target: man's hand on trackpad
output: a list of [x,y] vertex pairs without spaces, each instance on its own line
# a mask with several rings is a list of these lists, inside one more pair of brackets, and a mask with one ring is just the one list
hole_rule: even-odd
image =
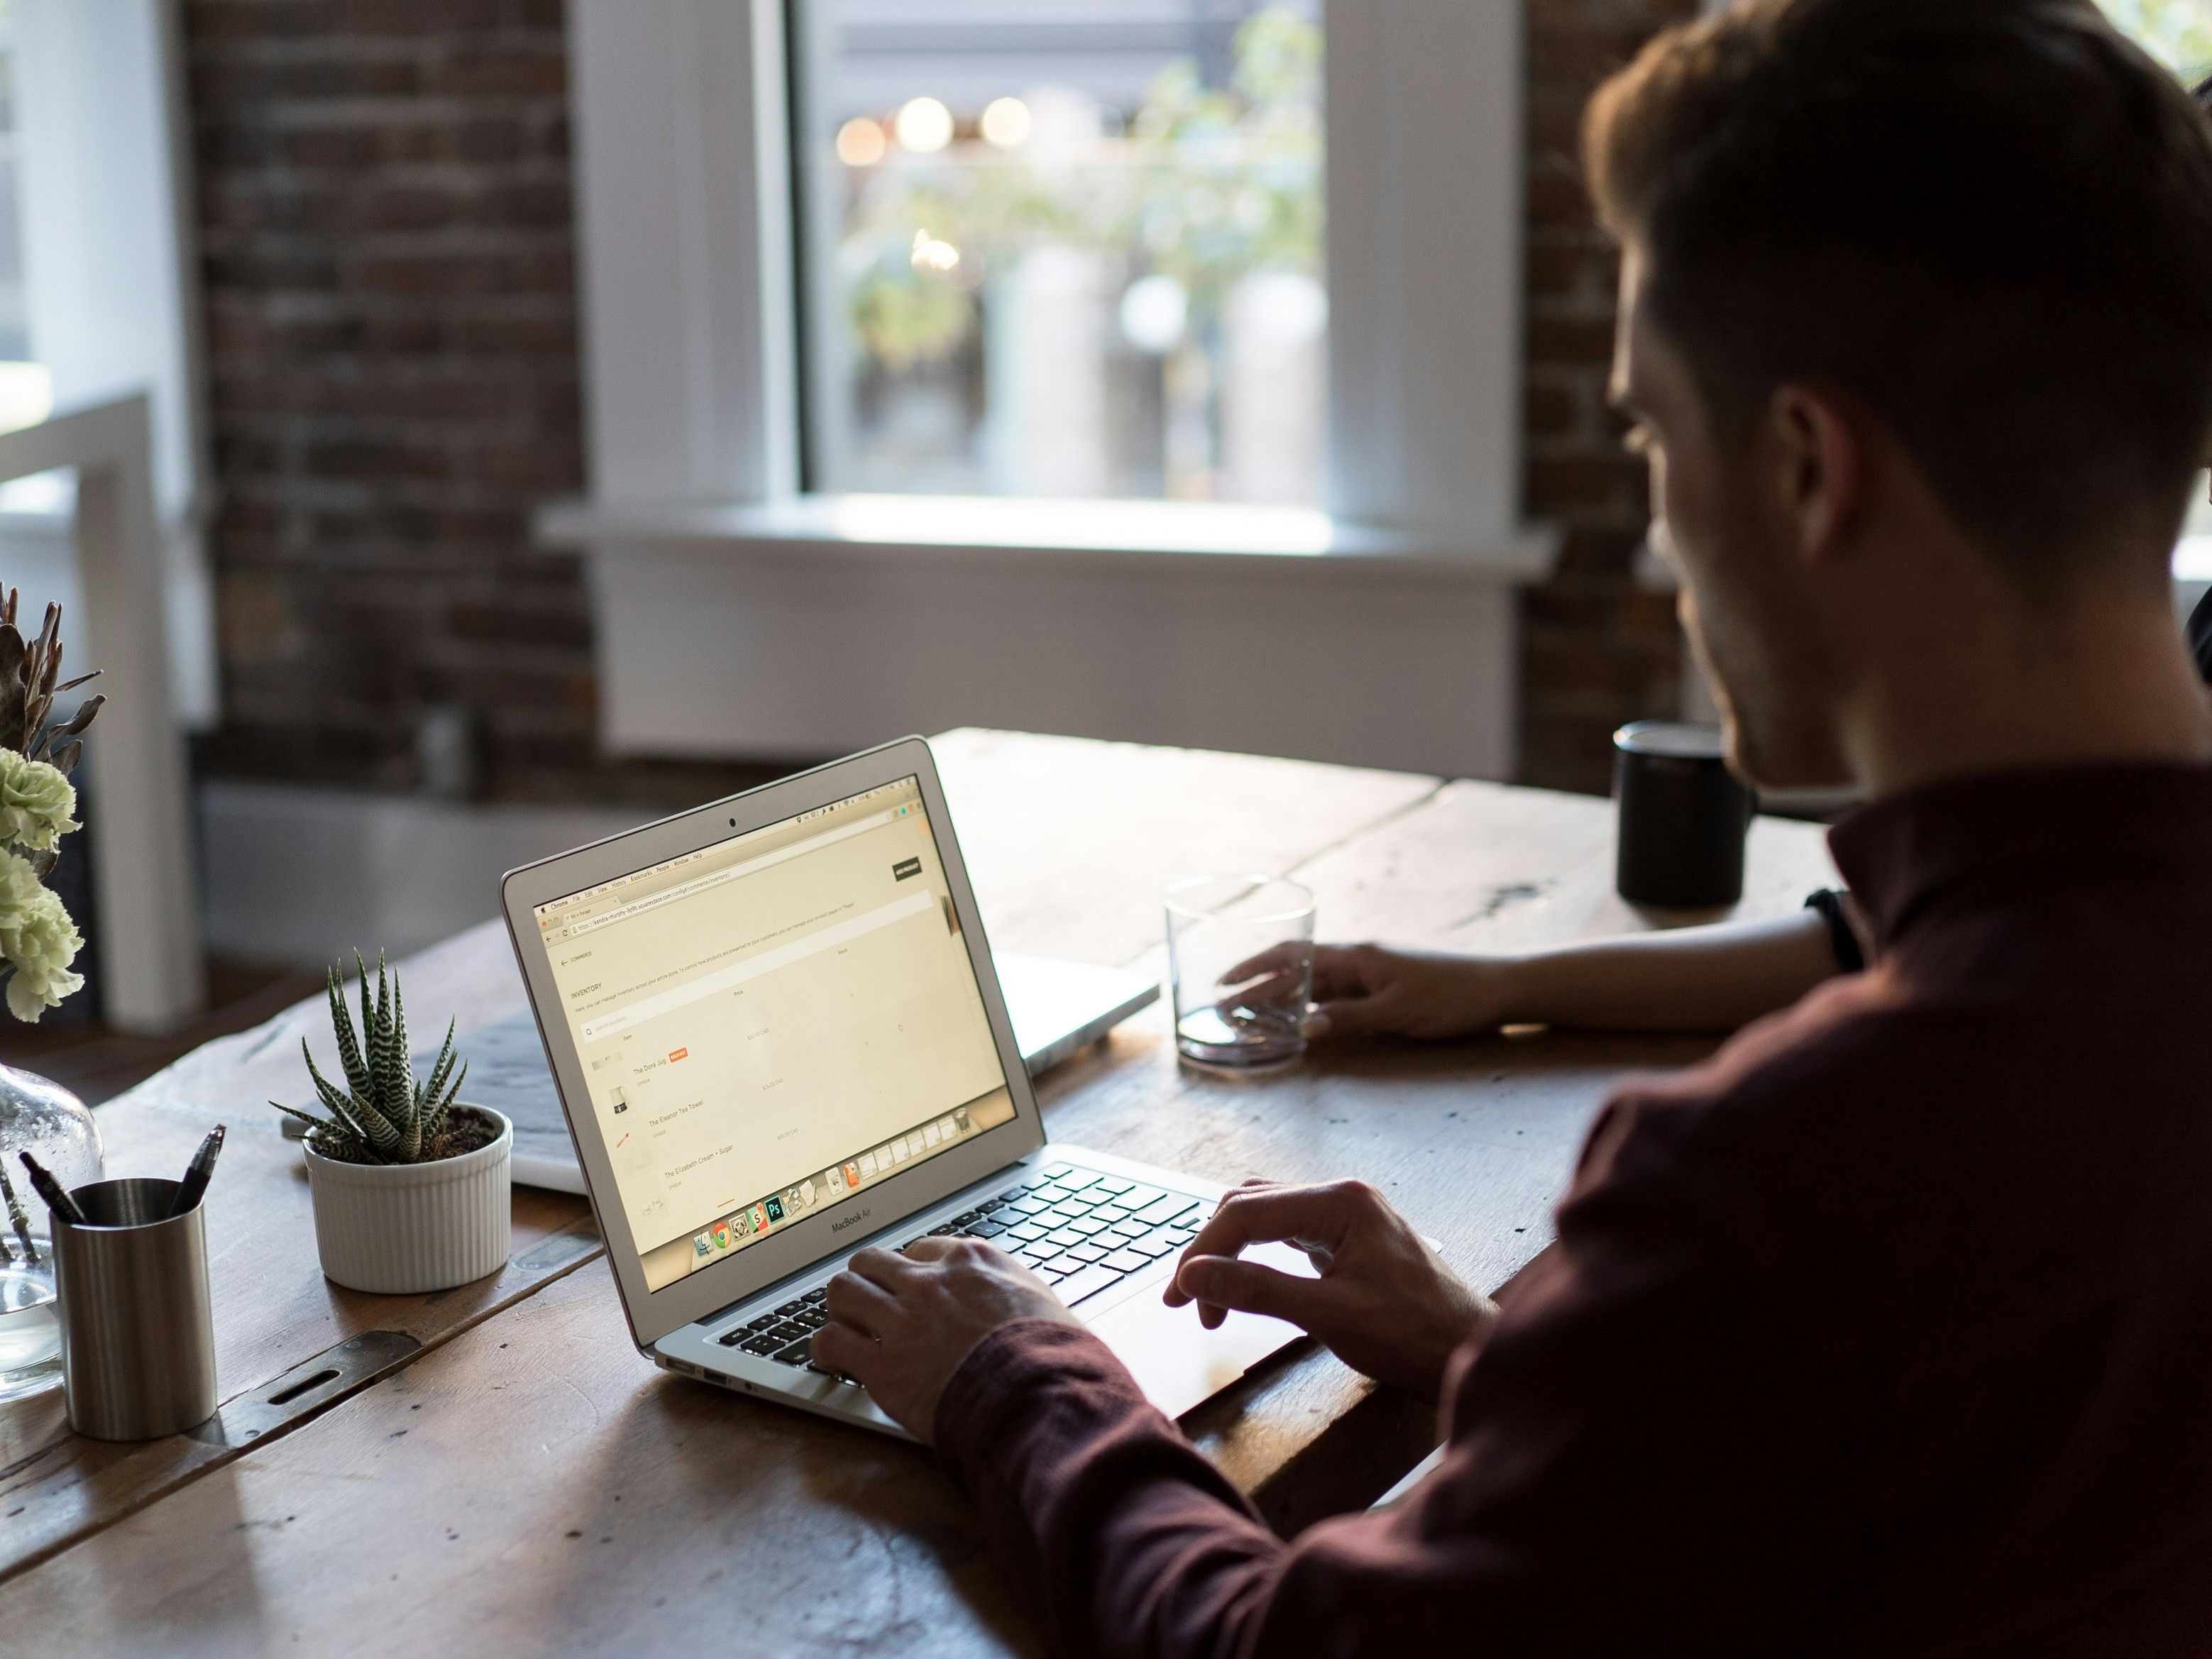
[[[1432,1400],[1440,1391],[1446,1359],[1460,1345],[1494,1324],[1498,1306],[1457,1279],[1412,1227],[1370,1187],[1355,1181],[1292,1188],[1255,1182],[1231,1193],[1183,1253],[1165,1297],[1171,1307],[1197,1302],[1202,1323],[1213,1328],[1233,1310],[1268,1316],[1297,1324],[1362,1373]],[[1304,1249],[1319,1271],[1317,1279],[1299,1278],[1237,1256],[1250,1245],[1280,1241]]]

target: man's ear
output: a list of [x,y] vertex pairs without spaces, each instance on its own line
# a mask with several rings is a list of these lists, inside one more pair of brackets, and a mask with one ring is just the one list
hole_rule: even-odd
[[1770,435],[1774,459],[1773,477],[1778,505],[1801,556],[1810,563],[1835,556],[1861,509],[1866,482],[1866,457],[1863,441],[1850,411],[1835,398],[1814,388],[1784,384],[1774,392],[1770,409]]

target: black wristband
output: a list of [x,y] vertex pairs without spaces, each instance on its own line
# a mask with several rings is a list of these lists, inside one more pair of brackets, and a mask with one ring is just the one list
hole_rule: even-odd
[[1804,907],[1820,913],[1828,929],[1832,949],[1842,972],[1851,973],[1863,970],[1867,965],[1864,950],[1848,915],[1844,894],[1836,890],[1822,890],[1809,896]]

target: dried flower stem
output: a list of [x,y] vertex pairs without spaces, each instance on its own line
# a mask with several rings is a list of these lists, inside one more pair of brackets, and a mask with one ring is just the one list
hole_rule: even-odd
[[[40,1261],[40,1256],[31,1234],[29,1219],[8,1176],[3,1163],[0,1163],[0,1195],[3,1195],[11,1224],[21,1244],[28,1265],[36,1266]],[[0,1240],[0,1255],[13,1260],[3,1240]]]

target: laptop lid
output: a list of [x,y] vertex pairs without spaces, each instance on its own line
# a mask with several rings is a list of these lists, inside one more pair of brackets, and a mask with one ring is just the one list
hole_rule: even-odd
[[635,1339],[641,1348],[963,1188],[1044,1145],[1041,1117],[1012,1029],[928,747],[914,737],[507,873],[502,884],[503,910]]

